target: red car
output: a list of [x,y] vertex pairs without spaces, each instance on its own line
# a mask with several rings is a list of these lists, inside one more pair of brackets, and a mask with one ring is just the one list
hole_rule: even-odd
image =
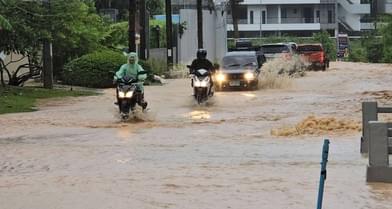
[[301,57],[302,61],[309,63],[310,65],[309,67],[312,69],[320,69],[324,71],[329,67],[329,60],[321,44],[302,44],[297,46],[297,52]]

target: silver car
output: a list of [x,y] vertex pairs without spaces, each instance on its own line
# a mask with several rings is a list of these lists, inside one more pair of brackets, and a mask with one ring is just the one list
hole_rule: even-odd
[[295,53],[291,44],[279,43],[275,44],[270,44],[262,45],[262,47],[261,47],[267,62],[278,58],[285,59],[291,59],[291,58],[294,54]]

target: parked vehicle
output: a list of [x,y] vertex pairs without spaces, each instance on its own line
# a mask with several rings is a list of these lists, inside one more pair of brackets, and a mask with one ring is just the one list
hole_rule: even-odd
[[239,51],[248,52],[256,52],[257,59],[258,63],[259,63],[262,65],[266,62],[266,58],[262,49],[260,46],[253,46],[251,42],[247,40],[240,40],[235,42],[235,48],[229,48],[229,52]]
[[194,97],[198,104],[201,104],[209,100],[208,99],[208,98],[213,96],[213,92],[214,92],[213,88],[211,85],[211,77],[210,72],[206,69],[202,69],[204,68],[192,70],[189,65],[187,66],[190,70],[192,87],[193,87]]
[[303,45],[298,45],[297,50],[300,55],[302,61],[310,64],[309,67],[311,69],[320,69],[324,71],[329,67],[329,60],[321,44],[301,44]]
[[276,44],[270,44],[262,45],[261,49],[262,49],[263,52],[265,57],[266,57],[266,61],[270,61],[279,58],[286,60],[290,60],[295,53],[293,49],[293,48],[292,44],[278,43]]
[[214,82],[217,90],[221,90],[227,88],[242,88],[257,89],[258,85],[258,79],[260,72],[261,63],[258,60],[256,51],[240,51],[238,52],[229,52],[223,57],[220,69],[215,75]]

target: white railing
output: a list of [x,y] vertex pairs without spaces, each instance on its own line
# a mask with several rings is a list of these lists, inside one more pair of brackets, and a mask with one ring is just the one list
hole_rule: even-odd
[[[239,31],[260,31],[260,29],[263,31],[290,31],[307,30],[305,31],[314,30],[320,30],[322,26],[318,23],[307,23],[305,24],[262,24],[260,27],[260,24],[240,24],[238,25],[239,29]],[[230,31],[234,30],[232,23],[227,25],[227,30]]]
[[276,5],[285,4],[283,5],[292,4],[320,4],[320,0],[245,0],[240,4],[251,5],[261,5],[259,4],[266,5]]

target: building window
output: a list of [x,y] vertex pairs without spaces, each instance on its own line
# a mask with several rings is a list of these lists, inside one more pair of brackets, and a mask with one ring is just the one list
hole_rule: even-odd
[[320,10],[317,10],[316,13],[316,23],[320,23]]
[[281,18],[287,18],[287,9],[286,8],[282,8],[281,11]]
[[254,12],[252,11],[250,11],[250,24],[254,24]]
[[332,10],[328,10],[328,23],[333,23],[333,15]]
[[266,24],[266,11],[263,10],[262,13],[262,24]]
[[293,12],[295,14],[297,14],[297,9],[294,9]]

